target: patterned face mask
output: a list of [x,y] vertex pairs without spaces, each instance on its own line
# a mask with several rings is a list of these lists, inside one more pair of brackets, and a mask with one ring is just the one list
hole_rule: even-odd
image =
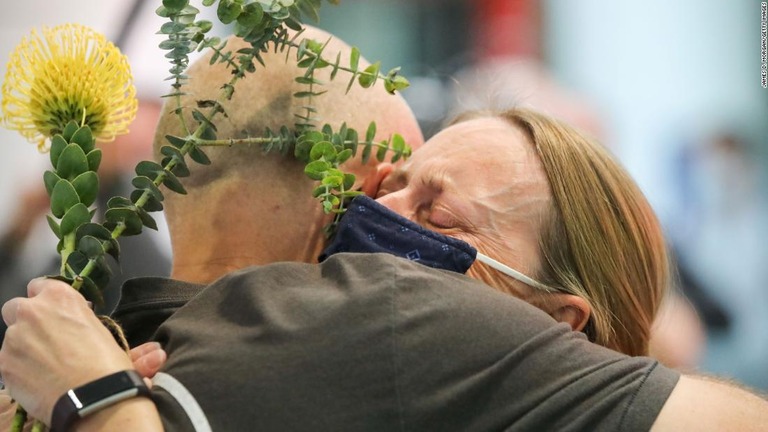
[[361,195],[355,198],[350,204],[347,212],[341,220],[336,234],[332,242],[319,257],[320,262],[334,254],[343,252],[364,253],[387,253],[414,261],[430,267],[465,274],[475,260],[482,262],[497,270],[526,284],[548,292],[557,291],[481,253],[464,241],[432,231],[409,220],[366,196]]

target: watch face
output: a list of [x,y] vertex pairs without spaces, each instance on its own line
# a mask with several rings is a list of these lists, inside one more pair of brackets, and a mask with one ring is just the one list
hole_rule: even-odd
[[74,390],[74,392],[82,407],[87,407],[104,399],[109,396],[136,389],[136,383],[128,373],[118,373],[85,385]]

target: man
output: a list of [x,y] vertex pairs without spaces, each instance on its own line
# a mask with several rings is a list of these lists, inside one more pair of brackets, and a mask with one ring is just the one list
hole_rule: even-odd
[[[331,220],[311,194],[315,184],[303,173],[303,164],[291,156],[266,155],[250,146],[210,147],[203,149],[213,162],[203,167],[190,162],[191,177],[182,179],[188,194],[183,196],[170,192],[165,194],[165,212],[171,237],[173,257],[171,276],[175,280],[198,284],[207,284],[232,271],[251,266],[285,261],[316,262],[325,242],[323,227]],[[295,92],[306,91],[306,86],[296,83],[293,78],[304,75],[292,59],[287,61],[284,53],[263,53],[266,65],[238,82],[232,101],[223,101],[226,117],[219,115],[216,121],[219,138],[243,138],[249,136],[261,136],[266,127],[276,131],[283,125],[292,125],[306,100],[292,97]],[[327,68],[317,71],[316,78],[325,83],[318,89],[327,93],[312,100],[318,111],[318,127],[327,122],[337,130],[344,121],[363,136],[371,120],[377,123],[376,140],[388,139],[393,133],[400,133],[415,150],[424,141],[415,117],[401,96],[387,94],[380,80],[373,88],[363,89],[355,85],[346,93],[348,77],[343,72],[332,82]],[[164,288],[155,294],[166,301],[166,313],[158,313],[159,304],[141,283],[129,283],[124,286],[121,303],[113,316],[124,326],[131,347],[147,341],[165,317],[199,291],[200,286],[180,284]],[[231,78],[231,73],[222,63],[209,67],[210,53],[190,66],[190,80],[183,106],[194,107],[197,100],[216,100],[220,94],[220,86]],[[159,155],[161,146],[168,145],[165,135],[183,136],[173,103],[166,103],[155,136],[155,153]],[[324,42],[330,39],[323,56],[333,59],[340,50],[346,62],[351,51],[345,43],[318,29],[308,27],[302,36]],[[358,157],[347,162],[343,168],[357,176],[357,188],[376,171],[377,161],[373,158],[364,166]],[[247,46],[240,38],[229,38],[227,49],[236,51]],[[195,124],[187,109],[187,125]],[[148,310],[140,305],[153,302],[153,308]],[[367,67],[365,60],[361,60],[360,69]]]
[[[215,430],[498,430],[503,429],[646,430],[653,425],[660,430],[753,429],[768,421],[768,405],[756,397],[730,386],[679,376],[649,359],[632,359],[598,347],[524,303],[464,277],[379,254],[333,256],[320,265],[281,263],[231,271],[272,261],[312,261],[320,248],[321,213],[300,236],[291,236],[290,230],[304,227],[307,212],[296,215],[296,207],[314,208],[308,190],[291,196],[304,179],[283,177],[294,162],[275,158],[223,167],[214,175],[189,179],[190,197],[170,199],[167,207],[175,254],[173,275],[182,281],[145,281],[146,292],[128,289],[134,308],[152,309],[177,293],[183,306],[157,332],[171,356],[156,385],[155,404],[144,398],[121,399],[72,424],[79,430],[151,430],[160,428],[184,430],[208,425]],[[34,280],[29,287],[30,299],[16,299],[3,306],[3,319],[11,326],[0,355],[0,369],[13,394],[31,413],[49,422],[58,400],[73,401],[72,396],[59,397],[70,389],[75,396],[82,385],[132,367],[130,360],[116,348],[79,295],[58,281]],[[343,114],[344,98],[333,106],[344,116],[366,110],[367,105],[354,104]],[[228,108],[231,120],[236,126],[240,112]],[[242,180],[231,174],[242,168],[238,175],[267,176]],[[206,288],[198,284],[226,275]],[[108,399],[102,391],[93,406]],[[287,230],[270,229],[288,221]],[[123,316],[130,316],[130,307],[123,303]],[[254,230],[253,223],[272,221]],[[282,104],[291,102],[289,91]]]

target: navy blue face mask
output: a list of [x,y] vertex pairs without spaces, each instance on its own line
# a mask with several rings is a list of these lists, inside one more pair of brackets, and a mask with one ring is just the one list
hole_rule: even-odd
[[478,252],[476,248],[461,240],[432,231],[402,216],[364,195],[360,195],[352,200],[345,215],[341,219],[335,236],[331,243],[318,258],[320,262],[332,255],[340,252],[369,253],[383,252],[414,261],[430,267],[447,270],[464,274],[476,259],[505,274],[531,286],[547,292],[557,292],[558,290],[543,284],[489,257]]
[[367,253],[383,252],[421,263],[430,267],[465,273],[476,259],[477,250],[465,242],[427,229],[390,210],[367,196],[359,195],[352,200],[345,214],[340,221],[334,239],[318,258],[321,262],[331,255],[342,252]]

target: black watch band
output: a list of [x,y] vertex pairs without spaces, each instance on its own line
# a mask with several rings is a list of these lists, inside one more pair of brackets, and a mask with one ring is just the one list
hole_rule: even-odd
[[109,375],[68,391],[58,399],[54,407],[51,422],[52,432],[66,432],[75,421],[101,409],[126,399],[138,396],[150,396],[149,390],[137,372],[133,370],[126,370]]

